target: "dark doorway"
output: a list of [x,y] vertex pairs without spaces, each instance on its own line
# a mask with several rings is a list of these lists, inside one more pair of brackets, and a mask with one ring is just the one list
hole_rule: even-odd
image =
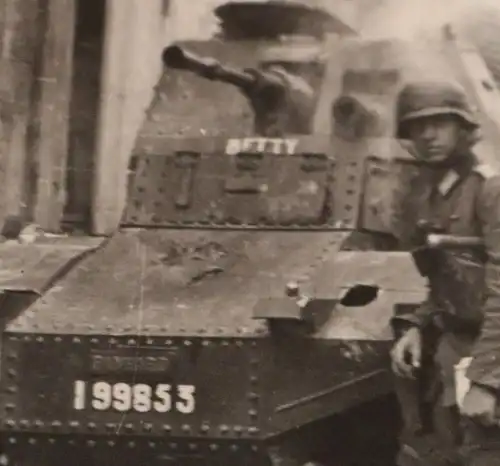
[[77,0],[77,21],[75,35],[74,60],[74,68],[70,114],[69,151],[67,169],[67,201],[65,210],[64,223],[65,229],[88,231],[90,227],[94,159],[99,110],[101,77],[101,68],[103,56],[103,47],[105,32],[105,20],[106,0]]

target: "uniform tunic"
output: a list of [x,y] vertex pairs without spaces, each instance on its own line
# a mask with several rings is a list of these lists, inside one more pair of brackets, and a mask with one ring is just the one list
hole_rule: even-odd
[[[430,283],[429,297],[415,313],[397,319],[423,328],[432,323],[443,331],[436,353],[436,360],[441,371],[441,377],[444,385],[443,402],[446,406],[455,405],[454,375],[453,367],[461,358],[470,355],[471,351],[475,358],[468,375],[475,381],[500,388],[500,364],[494,362],[496,356],[500,357],[500,176],[489,167],[478,164],[472,154],[464,163],[436,174],[436,180],[430,179],[421,189],[419,202],[415,210],[416,220],[424,219],[440,226],[445,233],[460,236],[479,236],[483,238],[486,246],[485,250],[469,250],[451,251],[447,254],[452,258],[459,274],[466,284],[460,289],[451,287],[444,277],[442,281],[438,270]],[[486,316],[485,324],[481,332],[482,316]]]
[[[424,390],[416,392],[413,382],[397,378],[396,387],[406,424],[402,436],[402,447],[397,461],[399,465],[417,464],[440,465],[461,464],[460,453],[461,436],[456,408],[454,366],[462,357],[475,356],[468,375],[473,381],[494,387],[500,386],[500,175],[487,166],[480,165],[471,153],[452,167],[445,169],[430,169],[409,188],[406,205],[399,206],[405,212],[406,224],[416,225],[418,220],[427,220],[441,228],[443,233],[461,236],[478,236],[484,239],[485,247],[445,251],[446,267],[439,261],[430,272],[428,298],[414,313],[395,317],[395,326],[416,326],[422,329],[439,328],[439,336],[433,352],[434,365],[430,370],[423,368]],[[420,408],[415,403],[415,395],[422,401],[422,395],[427,406],[432,406],[433,429],[426,433]],[[399,238],[402,249],[418,247],[414,229],[405,227]],[[409,212],[413,216],[410,223]]]

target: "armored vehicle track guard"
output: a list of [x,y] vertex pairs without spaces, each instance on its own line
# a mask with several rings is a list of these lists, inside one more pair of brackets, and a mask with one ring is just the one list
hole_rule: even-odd
[[[2,339],[0,374],[3,443],[10,461],[19,464],[51,465],[68,461],[84,464],[150,463],[197,464],[298,464],[317,460],[329,464],[390,464],[397,425],[388,360],[392,336],[388,319],[401,309],[421,303],[427,284],[416,268],[410,251],[396,250],[393,241],[413,233],[411,192],[425,173],[393,136],[393,95],[403,76],[393,57],[391,42],[352,42],[340,73],[336,53],[326,70],[317,112],[327,107],[334,117],[332,136],[287,134],[279,138],[170,138],[145,131],[139,136],[130,167],[128,200],[120,230],[81,261],[8,324]],[[429,246],[478,246],[473,241],[423,235]],[[148,117],[154,121],[169,105],[158,98]]]

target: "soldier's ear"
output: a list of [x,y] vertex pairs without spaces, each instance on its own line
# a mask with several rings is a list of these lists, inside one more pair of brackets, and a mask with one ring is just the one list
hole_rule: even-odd
[[471,147],[477,144],[482,138],[482,132],[480,127],[471,129],[470,127],[462,127],[461,132],[461,136],[460,136],[462,143],[468,147]]

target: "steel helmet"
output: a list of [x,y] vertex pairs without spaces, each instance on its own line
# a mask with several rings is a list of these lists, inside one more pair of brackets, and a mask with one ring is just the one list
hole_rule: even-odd
[[479,126],[467,101],[467,97],[463,88],[455,82],[434,80],[434,81],[417,81],[406,84],[400,92],[397,99],[397,138],[406,139],[405,128],[405,123],[412,120],[424,117],[439,115],[457,115],[468,129],[475,130]]

